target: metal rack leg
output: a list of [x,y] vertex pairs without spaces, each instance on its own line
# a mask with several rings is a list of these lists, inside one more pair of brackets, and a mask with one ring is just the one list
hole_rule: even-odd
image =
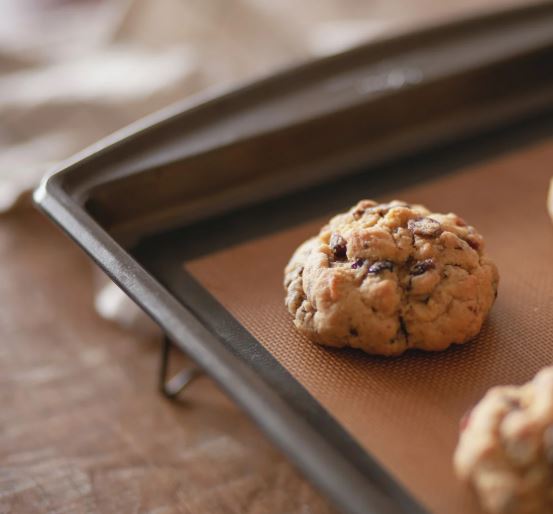
[[203,373],[196,365],[191,365],[185,368],[172,377],[168,379],[169,364],[171,351],[174,343],[165,335],[162,343],[159,376],[159,389],[162,394],[169,399],[176,399],[181,392]]

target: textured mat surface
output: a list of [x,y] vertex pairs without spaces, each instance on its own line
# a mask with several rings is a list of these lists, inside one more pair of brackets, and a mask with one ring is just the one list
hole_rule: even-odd
[[[212,254],[187,264],[188,269],[331,414],[365,448],[402,482],[424,504],[435,513],[466,514],[479,512],[471,495],[454,478],[451,462],[460,418],[491,385],[525,382],[540,368],[553,362],[553,226],[547,215],[545,203],[548,182],[553,172],[553,140],[396,192],[397,199],[426,204],[431,210],[458,213],[486,236],[488,251],[498,265],[501,276],[498,300],[486,325],[475,341],[439,354],[409,353],[400,358],[389,360],[367,356],[358,351],[325,349],[313,344],[297,333],[284,306],[283,269],[295,247],[318,229],[325,220],[303,225]],[[370,192],[359,191],[359,197],[370,197]]]

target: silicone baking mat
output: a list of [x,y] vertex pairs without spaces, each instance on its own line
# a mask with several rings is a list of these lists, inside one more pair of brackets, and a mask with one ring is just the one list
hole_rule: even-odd
[[[216,252],[187,263],[187,269],[309,392],[346,430],[352,437],[387,469],[433,513],[468,514],[480,512],[472,495],[455,479],[452,468],[452,456],[457,440],[459,418],[494,384],[526,382],[540,367],[553,363],[553,225],[547,214],[545,202],[549,180],[553,174],[553,139],[396,192],[393,196],[406,201],[426,204],[431,210],[458,213],[485,235],[487,251],[498,265],[501,277],[498,299],[486,324],[474,342],[436,354],[412,352],[395,359],[372,357],[355,350],[336,350],[319,347],[297,333],[284,306],[283,269],[296,246],[316,231],[326,218],[311,222]],[[359,198],[371,195],[359,190]]]

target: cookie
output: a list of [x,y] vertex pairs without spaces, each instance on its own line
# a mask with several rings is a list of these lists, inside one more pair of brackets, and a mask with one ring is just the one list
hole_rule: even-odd
[[433,351],[443,350],[454,343],[463,343],[474,337],[480,330],[497,294],[498,275],[497,268],[484,252],[484,241],[480,234],[456,215],[432,213],[424,207],[397,201],[383,204],[363,199],[347,212],[336,216],[320,230],[319,234],[303,243],[293,255],[285,270],[286,305],[298,330],[314,342],[335,347],[355,347],[369,353],[390,356],[398,355],[411,348]]
[[540,371],[532,381],[520,387],[509,386],[492,388],[466,418],[454,459],[455,468],[458,476],[472,485],[476,491],[484,509],[493,514],[541,514],[553,512],[553,366]]

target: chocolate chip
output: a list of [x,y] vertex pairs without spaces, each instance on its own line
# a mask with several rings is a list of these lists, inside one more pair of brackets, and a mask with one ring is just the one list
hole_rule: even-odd
[[427,271],[435,268],[435,264],[433,259],[425,259],[427,260],[420,261],[416,263],[411,267],[410,272],[411,275],[416,276],[423,274]]
[[358,259],[351,265],[352,269],[357,269],[363,266],[363,265],[365,261],[364,259]]
[[354,337],[357,337],[359,335],[357,329],[355,328],[351,328],[350,331],[350,335]]
[[373,263],[368,269],[368,273],[376,274],[381,272],[385,270],[393,271],[394,266],[392,262],[387,260],[382,260],[384,261],[378,261]]
[[432,218],[427,217],[425,218],[410,219],[407,225],[408,229],[417,235],[424,237],[437,237],[442,231],[440,223]]
[[335,258],[339,260],[342,260],[346,258],[347,248],[347,242],[343,237],[338,234],[332,234],[329,245],[333,253]]

